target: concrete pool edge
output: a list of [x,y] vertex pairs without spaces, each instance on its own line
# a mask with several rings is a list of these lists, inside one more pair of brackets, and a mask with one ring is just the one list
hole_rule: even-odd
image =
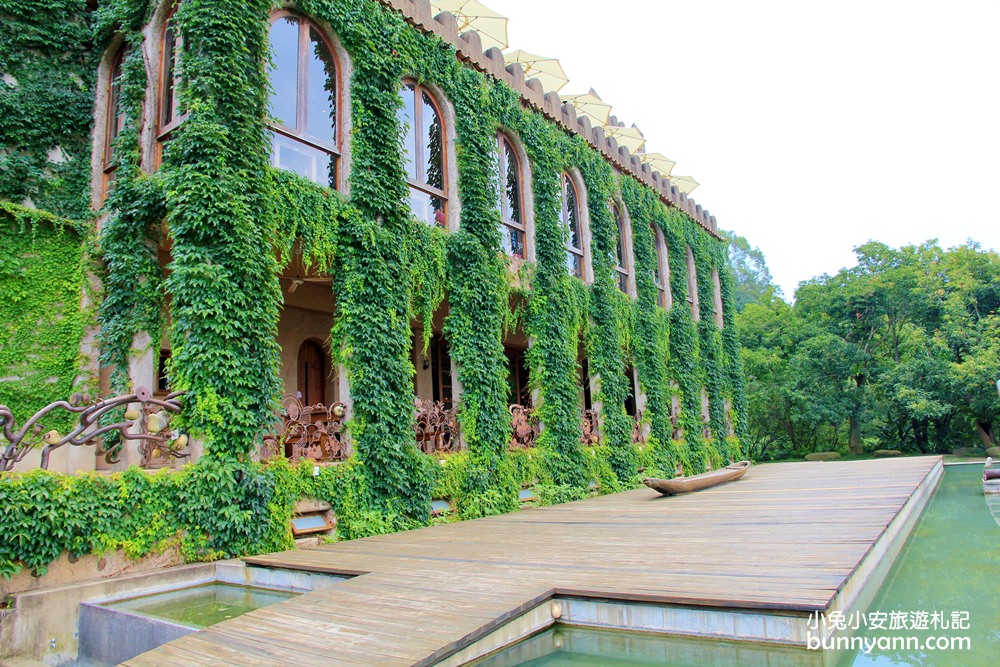
[[[612,595],[597,597],[591,592],[574,595],[572,591],[554,590],[535,606],[497,627],[492,624],[469,636],[463,646],[445,647],[415,665],[441,667],[458,667],[500,651],[558,623],[571,626],[796,647],[806,651],[807,635],[827,637],[832,635],[822,623],[810,630],[808,622],[812,613],[847,612],[868,606],[874,598],[943,477],[944,467],[943,456],[934,464],[840,586],[824,610],[798,610],[722,608],[714,605],[673,605],[617,599]],[[820,664],[825,664],[824,651],[809,651]]]
[[[846,579],[825,609],[823,613],[838,612],[849,613],[855,610],[866,608],[873,600],[903,548],[913,529],[938,488],[944,473],[943,456],[938,461],[926,475],[866,554]],[[821,623],[817,631],[821,637],[829,636]]]
[[79,655],[79,620],[84,604],[98,605],[115,601],[218,582],[259,588],[309,592],[343,580],[348,577],[273,568],[263,568],[245,564],[240,558],[219,561],[181,565],[164,569],[83,581],[19,593],[15,596],[15,606],[5,611],[1,626],[4,636],[4,644],[0,653],[0,661],[17,658],[36,660],[52,665],[71,664]]

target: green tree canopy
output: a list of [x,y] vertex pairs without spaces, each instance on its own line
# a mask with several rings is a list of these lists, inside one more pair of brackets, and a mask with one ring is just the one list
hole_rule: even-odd
[[720,233],[730,240],[729,257],[734,283],[734,299],[737,311],[741,313],[748,304],[759,303],[770,295],[783,296],[780,287],[774,285],[772,276],[767,266],[763,252],[757,247],[751,245],[747,239],[731,231],[720,230]]
[[801,284],[792,307],[772,297],[746,306],[738,319],[749,386],[750,428],[756,453],[763,457],[845,447],[853,454],[860,454],[866,441],[872,448],[902,449],[921,453],[944,452],[969,444],[996,445],[999,436],[994,425],[1000,415],[1000,404],[994,384],[1000,373],[1000,255],[972,243],[944,251],[935,241],[895,249],[875,241],[856,247],[857,265]]

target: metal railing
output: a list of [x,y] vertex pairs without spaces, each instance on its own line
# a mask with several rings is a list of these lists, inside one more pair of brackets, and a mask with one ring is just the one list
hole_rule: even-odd
[[[170,429],[170,417],[181,411],[183,392],[172,392],[162,399],[154,398],[152,392],[144,387],[137,387],[132,394],[94,401],[86,393],[75,393],[66,401],[54,402],[37,411],[19,427],[11,408],[0,404],[0,423],[5,444],[0,457],[0,472],[9,472],[32,451],[41,446],[40,468],[47,470],[52,452],[66,445],[79,446],[99,444],[109,463],[117,462],[121,452],[121,447],[105,446],[109,440],[138,441],[143,466],[155,460],[188,457],[186,436]],[[61,411],[76,415],[74,426],[65,435],[52,428],[46,430],[46,420],[51,425],[53,420]],[[113,411],[123,409],[122,417],[117,417]],[[112,423],[101,423],[106,418],[113,419]]]

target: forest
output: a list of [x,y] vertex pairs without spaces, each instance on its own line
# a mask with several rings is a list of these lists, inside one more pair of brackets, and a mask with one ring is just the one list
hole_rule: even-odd
[[870,455],[880,450],[897,450],[905,454],[973,453],[997,446],[999,406],[997,383],[1000,375],[1000,255],[973,242],[946,250],[935,241],[895,248],[873,241],[855,247],[856,266],[800,283],[790,304],[773,284],[762,253],[744,238],[730,232],[730,259],[735,277],[738,320],[747,384],[749,428],[745,445],[751,457],[761,460],[800,458],[812,452],[837,452],[846,456]]

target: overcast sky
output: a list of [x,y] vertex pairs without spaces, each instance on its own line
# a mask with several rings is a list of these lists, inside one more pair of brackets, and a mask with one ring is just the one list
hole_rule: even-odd
[[601,1],[483,0],[486,5],[509,17],[510,47],[559,58],[571,80],[562,95],[596,90],[626,125],[637,124],[648,140],[646,151],[662,152],[678,163],[673,173],[694,176],[701,184],[691,196],[718,218],[720,228],[733,230],[763,250],[776,282],[790,299],[800,281],[854,264],[853,247],[874,239],[896,247],[935,238],[947,248],[974,239],[985,248],[1000,249],[1000,0],[837,0],[631,0]]

